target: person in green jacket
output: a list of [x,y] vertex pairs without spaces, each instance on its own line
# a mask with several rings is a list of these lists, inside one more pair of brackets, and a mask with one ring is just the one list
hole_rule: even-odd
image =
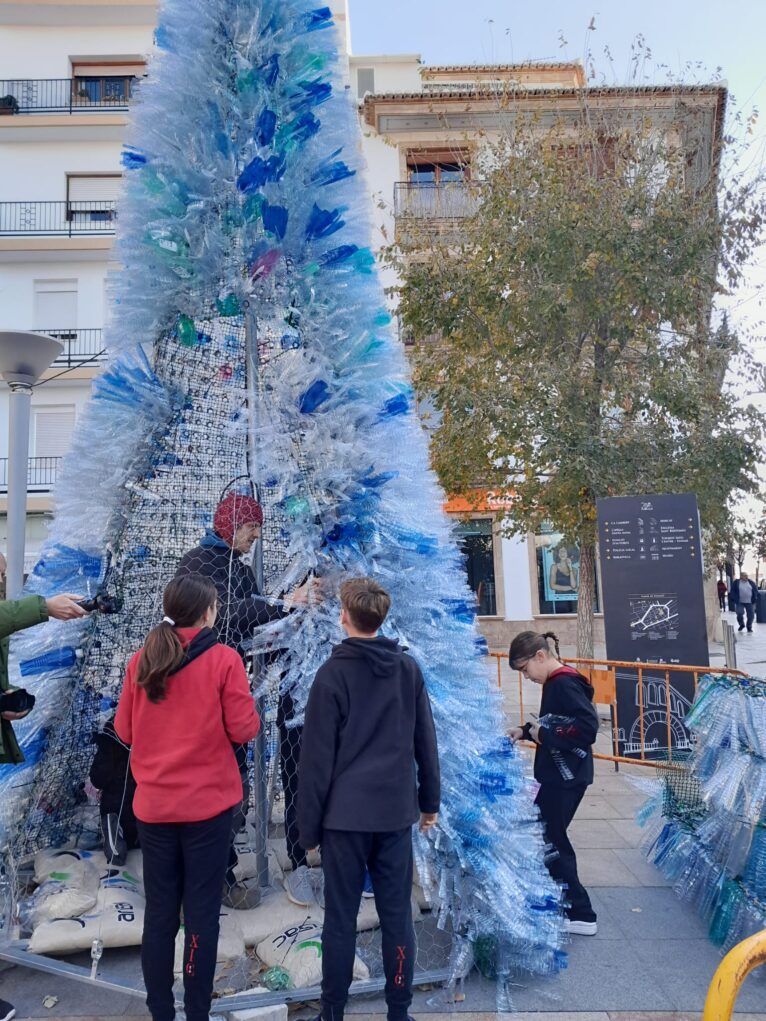
[[24,689],[10,689],[8,678],[9,636],[16,632],[45,622],[51,618],[67,621],[86,616],[86,611],[76,602],[83,597],[67,593],[46,599],[41,596],[34,595],[13,601],[0,601],[0,763],[18,764],[25,760],[13,732],[12,722],[23,718],[30,712],[34,704],[34,697]]

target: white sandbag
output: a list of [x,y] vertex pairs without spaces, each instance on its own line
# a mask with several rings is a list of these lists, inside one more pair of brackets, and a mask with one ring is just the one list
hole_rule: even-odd
[[29,946],[29,952],[43,954],[69,954],[82,950],[89,950],[94,939],[101,939],[105,948],[136,946],[141,944],[144,921],[145,903],[143,896],[120,889],[101,888],[99,892],[96,909],[82,917],[69,919],[59,918],[40,924],[34,929]]
[[267,893],[259,906],[253,909],[236,911],[237,917],[246,946],[256,946],[271,934],[278,930],[283,930],[300,925],[307,921],[322,922],[324,916],[321,907],[313,904],[310,908],[294,905],[282,890]]
[[[216,962],[220,964],[244,958],[246,952],[245,945],[238,917],[240,912],[222,907],[219,917],[219,933]],[[185,929],[182,925],[177,935],[175,944],[174,971],[176,975],[181,975],[183,970],[183,957],[185,937]]]
[[97,891],[99,880],[99,865],[93,853],[68,850],[49,849],[37,853],[34,860],[34,880],[40,887],[49,880],[64,883],[69,887]]
[[416,883],[413,886],[413,890],[412,894],[413,898],[413,904],[416,904],[421,911],[431,911],[433,908],[433,904],[428,898],[422,886]]
[[97,882],[93,892],[52,880],[48,880],[40,886],[24,905],[23,910],[34,928],[43,923],[58,918],[74,918],[87,912],[96,906],[98,886]]
[[[320,984],[322,971],[321,960],[322,951],[321,942],[322,928],[321,923],[308,921],[302,924],[273,933],[257,946],[258,957],[266,966],[281,966],[289,973],[293,988],[303,988]],[[353,974],[354,980],[362,981],[369,978],[369,969],[357,956],[354,961]]]
[[284,838],[270,838],[267,843],[268,850],[273,853],[279,865],[283,872],[291,871],[292,867],[289,856],[287,852],[286,845]]

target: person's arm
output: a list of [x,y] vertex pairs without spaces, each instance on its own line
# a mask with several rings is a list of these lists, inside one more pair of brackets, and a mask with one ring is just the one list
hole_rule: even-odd
[[128,666],[124,683],[114,721],[114,728],[117,735],[125,744],[129,745],[133,743],[132,713],[135,694],[135,682],[134,678],[135,668],[140,652],[131,659]]
[[554,748],[563,751],[588,750],[596,740],[599,724],[596,710],[579,681],[573,678],[560,678],[553,682],[558,686],[557,697],[555,703],[555,713],[549,713],[540,719],[536,731],[532,735],[536,742],[550,749]]
[[298,780],[297,815],[300,845],[306,850],[311,850],[321,843],[323,817],[335,766],[338,738],[342,717],[338,695],[321,667],[309,692],[302,735]]
[[42,596],[34,595],[17,600],[0,602],[0,639],[5,638],[18,631],[46,622],[49,618],[46,601]]
[[240,658],[233,650],[227,649],[227,660],[221,695],[224,727],[228,738],[234,744],[245,744],[255,737],[260,729],[260,719],[256,711],[245,670]]
[[429,815],[438,813],[440,804],[440,769],[437,740],[430,702],[422,673],[416,664],[418,688],[416,699],[416,716],[414,738],[414,748],[417,767],[418,800],[421,813]]

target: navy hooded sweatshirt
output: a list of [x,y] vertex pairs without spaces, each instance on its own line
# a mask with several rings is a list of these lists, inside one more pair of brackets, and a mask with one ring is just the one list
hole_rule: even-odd
[[323,829],[363,832],[389,832],[407,828],[417,821],[420,813],[437,813],[440,805],[440,777],[437,743],[431,708],[421,671],[414,659],[405,653],[396,641],[381,637],[370,639],[349,638],[334,648],[330,657],[318,671],[309,695],[302,738],[297,807],[300,842],[307,850],[319,845]]
[[[541,784],[567,788],[591,785],[594,777],[592,747],[597,737],[599,722],[593,699],[594,690],[585,677],[574,669],[564,666],[551,674],[543,685],[534,768],[535,779]],[[525,724],[523,730],[525,738],[530,739],[529,724]]]

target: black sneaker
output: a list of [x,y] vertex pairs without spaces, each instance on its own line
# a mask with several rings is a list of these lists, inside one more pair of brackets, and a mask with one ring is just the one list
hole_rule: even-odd
[[11,1021],[16,1015],[16,1010],[14,1006],[8,1002],[0,999],[0,1021]]
[[739,625],[738,630],[740,632],[741,632],[745,629],[744,626],[745,625]]

